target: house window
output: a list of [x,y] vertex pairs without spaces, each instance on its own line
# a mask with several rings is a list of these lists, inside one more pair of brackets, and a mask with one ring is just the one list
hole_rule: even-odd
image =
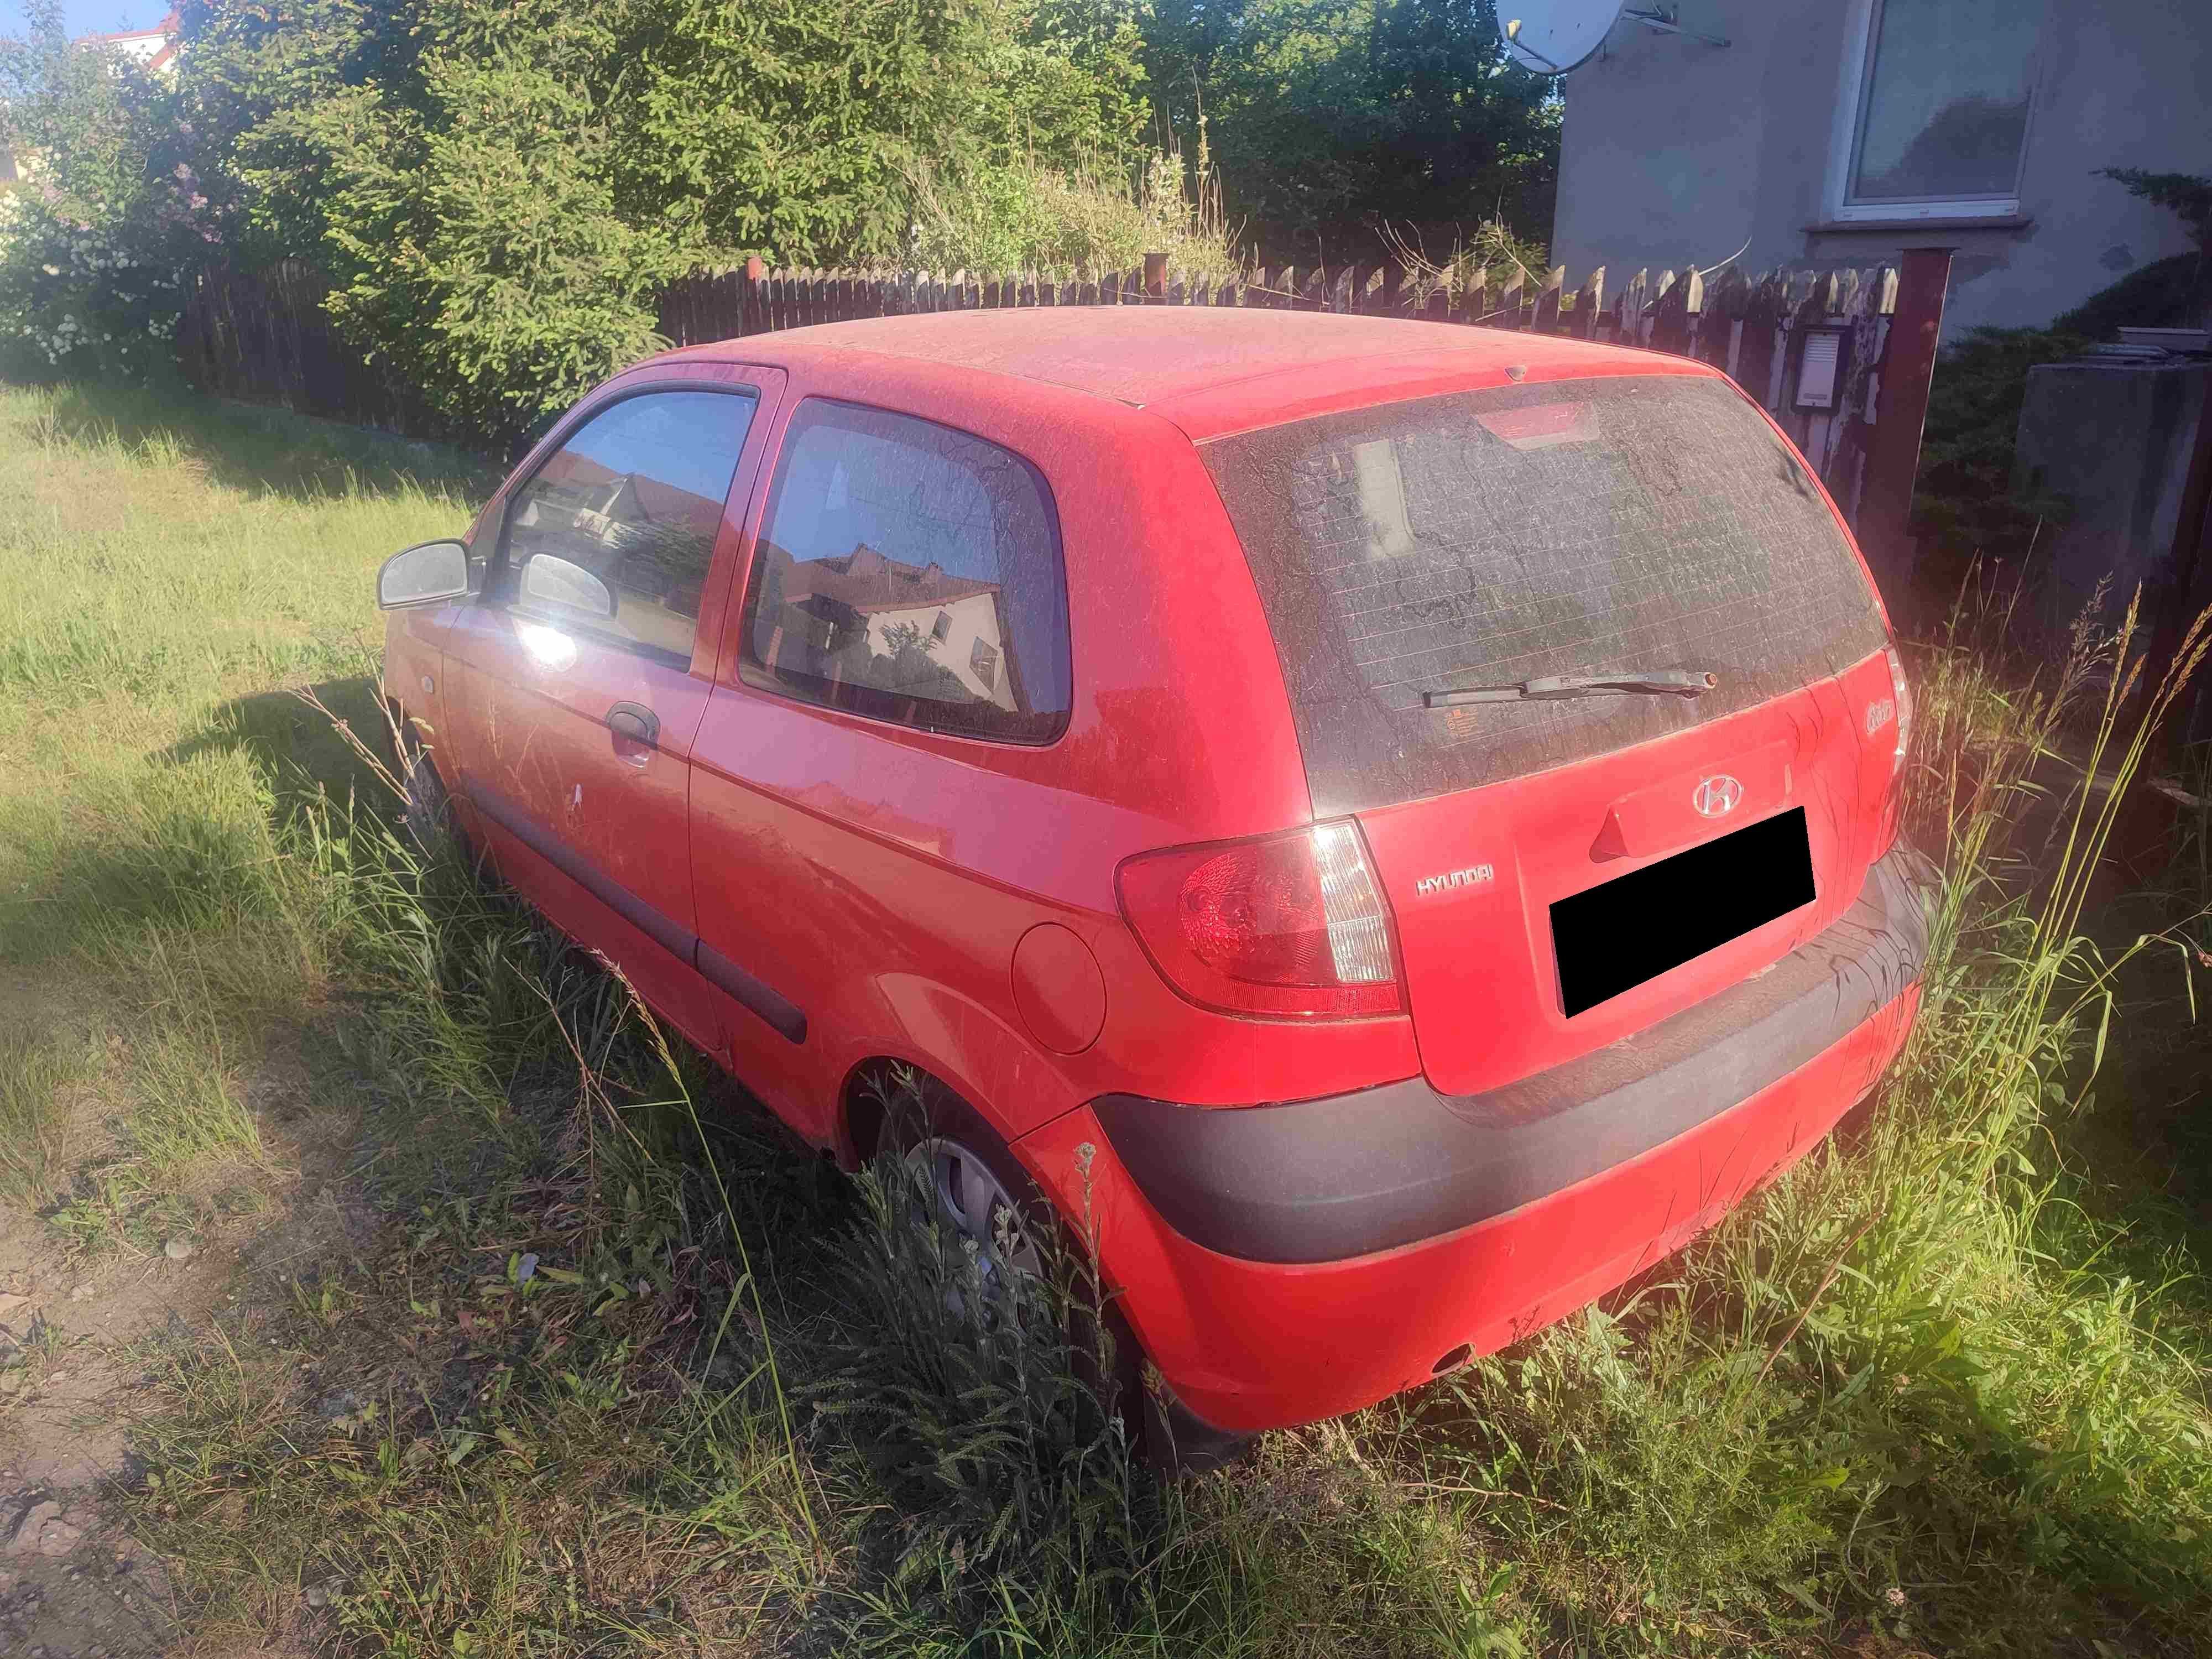
[[2018,182],[2029,123],[2036,54],[2045,9],[2041,0],[1856,0],[1829,205],[1838,220],[2006,216],[2018,212]]
[[941,645],[949,636],[953,623],[950,611],[940,610],[937,613],[932,629],[933,637]]

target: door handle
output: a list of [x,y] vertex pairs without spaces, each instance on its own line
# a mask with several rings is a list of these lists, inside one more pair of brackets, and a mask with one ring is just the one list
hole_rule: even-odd
[[613,705],[607,714],[607,724],[618,745],[624,741],[650,748],[657,747],[659,724],[657,715],[650,709],[636,702],[623,702]]

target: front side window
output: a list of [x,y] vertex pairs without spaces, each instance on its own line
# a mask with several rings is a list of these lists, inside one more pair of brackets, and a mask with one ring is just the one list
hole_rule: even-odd
[[1043,478],[1028,462],[993,443],[925,420],[817,398],[803,402],[792,418],[745,602],[740,671],[746,683],[863,715],[935,731],[1023,742],[1048,742],[1064,726],[1072,699],[1065,582],[1056,516]]
[[588,420],[515,495],[506,519],[504,592],[520,594],[523,569],[532,559],[552,556],[581,567],[605,583],[612,602],[612,616],[572,614],[566,605],[553,620],[670,661],[689,664],[702,599],[726,498],[757,402],[744,392],[674,391],[643,393],[616,403]]
[[2041,0],[1870,0],[1841,208],[1844,216],[1875,217],[1919,210],[1973,215],[2016,212],[2019,179],[2028,123],[2034,58],[2045,13]]

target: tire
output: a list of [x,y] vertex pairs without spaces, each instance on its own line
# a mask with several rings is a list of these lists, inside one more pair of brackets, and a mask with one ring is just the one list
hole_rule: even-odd
[[[1037,1246],[1018,1244],[1020,1231],[1050,1229],[1062,1249],[1079,1251],[1083,1246],[998,1133],[972,1107],[933,1079],[918,1073],[919,1090],[901,1090],[888,1107],[878,1149],[908,1160],[926,1160],[942,1219],[975,1244],[986,1273],[1039,1271]],[[1078,1364],[1107,1409],[1120,1414],[1144,1462],[1164,1479],[1199,1474],[1238,1462],[1256,1445],[1257,1437],[1206,1425],[1158,1387],[1147,1388],[1144,1352],[1117,1302],[1109,1301],[1103,1312],[1112,1342],[1111,1375],[1103,1376],[1084,1361],[1097,1349],[1079,1329],[1067,1333]],[[1016,1235],[1016,1252],[1009,1261],[1001,1247],[1007,1233]],[[1012,1226],[1001,1227],[1000,1219],[1012,1211]]]
[[406,794],[402,825],[410,843],[424,860],[434,859],[450,847],[460,848],[465,856],[467,848],[454,818],[449,793],[426,748],[410,743],[404,755]]

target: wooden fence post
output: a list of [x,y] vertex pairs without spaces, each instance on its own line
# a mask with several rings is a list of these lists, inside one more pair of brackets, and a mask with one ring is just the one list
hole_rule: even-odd
[[1470,325],[1487,325],[1490,320],[1490,308],[1486,268],[1479,267],[1471,273],[1461,296],[1460,311],[1461,320]]
[[1146,252],[1143,257],[1143,286],[1146,301],[1157,305],[1165,301],[1165,280],[1167,256],[1164,252]]
[[1642,312],[1647,295],[1647,271],[1640,268],[1624,285],[1613,307],[1613,339],[1614,343],[1632,347],[1640,346]]
[[1602,307],[1605,282],[1605,267],[1601,265],[1593,270],[1577,289],[1572,324],[1568,331],[1577,337],[1589,340],[1595,338],[1600,313]]
[[1903,255],[1895,313],[1890,324],[1881,368],[1875,425],[1869,442],[1857,531],[1885,596],[1893,606],[1902,606],[1911,578],[1914,551],[1909,532],[1911,504],[1951,266],[1952,248],[1907,249]]
[[1784,301],[1778,276],[1771,272],[1762,276],[1746,301],[1741,339],[1733,374],[1740,387],[1764,408],[1771,407],[1776,331]]
[[1662,274],[1659,292],[1652,307],[1653,323],[1650,342],[1650,349],[1680,356],[1689,351],[1693,315],[1702,311],[1703,279],[1694,269],[1685,270],[1679,278],[1672,270]]
[[764,331],[768,326],[764,311],[763,289],[766,275],[765,263],[759,256],[749,256],[744,267],[740,293],[740,335],[748,335]]

